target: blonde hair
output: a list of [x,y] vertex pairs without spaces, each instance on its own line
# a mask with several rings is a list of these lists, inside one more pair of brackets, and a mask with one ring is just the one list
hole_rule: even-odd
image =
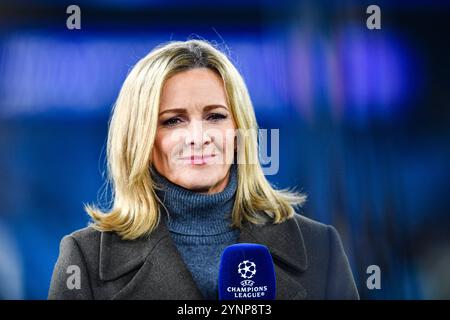
[[[165,80],[176,73],[193,68],[209,68],[217,72],[222,78],[229,102],[230,109],[238,129],[258,129],[253,107],[244,81],[226,55],[205,40],[190,40],[183,42],[170,42],[156,48],[138,62],[132,69],[124,82],[112,111],[109,127],[107,146],[107,183],[111,183],[112,199],[112,208],[103,210],[92,205],[85,205],[85,210],[93,220],[92,226],[99,231],[115,231],[124,239],[132,240],[149,234],[158,226],[161,214],[159,204],[162,205],[155,192],[156,187],[150,173],[151,155],[156,134],[161,91]],[[246,135],[241,142],[243,147],[238,149],[239,154],[238,175],[238,183],[232,215],[232,226],[240,228],[245,220],[255,224],[263,224],[269,220],[273,223],[281,223],[295,214],[294,207],[302,205],[306,199],[306,195],[288,190],[277,190],[272,187],[264,175],[258,157],[258,144],[256,135]]]

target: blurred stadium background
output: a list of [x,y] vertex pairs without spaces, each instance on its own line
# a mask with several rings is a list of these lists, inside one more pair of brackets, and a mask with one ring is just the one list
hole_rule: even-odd
[[[449,192],[450,168],[450,82],[449,3],[442,1],[267,1],[206,1],[80,0],[75,3],[63,1],[3,1],[0,9],[0,299],[45,299],[62,236],[87,225],[88,219],[82,205],[100,199],[103,183],[107,123],[111,108],[129,69],[158,43],[199,37],[214,42],[226,51],[244,76],[253,100],[260,128],[280,128],[280,169],[278,174],[267,178],[278,187],[294,186],[310,196],[302,212],[306,216],[336,226],[342,237],[362,299],[450,299],[450,196]],[[366,7],[375,3],[381,7],[382,30],[367,30]],[[382,290],[368,290],[366,268],[372,264],[380,265]],[[81,30],[68,30],[66,9],[71,3],[81,7]]]

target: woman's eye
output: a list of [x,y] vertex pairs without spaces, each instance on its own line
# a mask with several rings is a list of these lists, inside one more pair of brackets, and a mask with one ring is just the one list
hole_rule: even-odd
[[207,118],[207,120],[217,121],[219,120],[226,119],[227,117],[227,115],[225,115],[217,113],[214,113],[210,115]]
[[180,121],[181,123],[181,119],[177,117],[173,118],[171,118],[162,122],[163,126],[172,126],[177,125]]

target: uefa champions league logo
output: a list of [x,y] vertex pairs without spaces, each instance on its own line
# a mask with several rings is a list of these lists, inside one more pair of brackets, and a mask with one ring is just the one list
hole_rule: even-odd
[[238,272],[242,278],[247,279],[242,281],[241,280],[241,285],[244,286],[253,286],[254,282],[254,281],[248,279],[250,279],[255,276],[256,272],[256,265],[253,261],[245,260],[238,264]]
[[255,285],[255,281],[251,280],[256,274],[256,264],[249,260],[244,260],[238,264],[237,270],[240,276],[240,277],[244,279],[240,283],[241,287],[228,286],[226,291],[233,295],[233,297],[237,299],[248,298],[257,298],[264,297],[267,293],[268,289],[268,285]]

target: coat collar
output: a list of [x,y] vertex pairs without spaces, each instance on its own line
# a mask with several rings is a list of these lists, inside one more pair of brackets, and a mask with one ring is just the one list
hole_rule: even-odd
[[[139,268],[137,274],[125,288],[117,293],[114,298],[123,299],[131,298],[136,299],[143,298],[152,299],[152,295],[157,295],[159,299],[202,299],[202,296],[174,243],[170,236],[165,219],[161,219],[157,227],[149,236],[132,241],[122,240],[115,232],[103,232],[101,236],[99,266],[100,279],[104,281],[114,280],[131,271]],[[291,274],[307,270],[308,264],[305,246],[300,228],[295,217],[279,224],[256,225],[247,222],[243,224],[238,243],[257,243],[267,246],[274,261],[277,285],[276,299],[301,299],[306,297],[306,290]],[[179,288],[176,296],[168,294],[174,287]],[[158,283],[159,294],[155,290],[155,283]],[[143,281],[148,283],[147,293]],[[131,283],[135,281],[135,286]]]

